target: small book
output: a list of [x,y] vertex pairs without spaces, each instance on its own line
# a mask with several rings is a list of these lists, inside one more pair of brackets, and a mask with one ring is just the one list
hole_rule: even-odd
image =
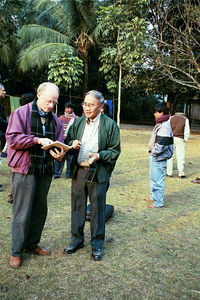
[[93,157],[88,158],[90,159],[83,161],[85,162],[80,163],[80,166],[84,167],[88,167],[94,162],[95,158]]
[[58,141],[56,141],[48,145],[41,148],[41,149],[46,150],[48,150],[52,148],[56,148],[55,147],[60,149],[64,148],[62,149],[68,150],[72,148],[72,146],[67,145]]

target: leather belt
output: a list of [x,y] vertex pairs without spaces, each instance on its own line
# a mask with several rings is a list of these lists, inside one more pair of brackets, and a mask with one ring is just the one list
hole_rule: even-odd
[[79,164],[79,168],[86,170],[90,169],[89,168],[89,167],[80,166]]

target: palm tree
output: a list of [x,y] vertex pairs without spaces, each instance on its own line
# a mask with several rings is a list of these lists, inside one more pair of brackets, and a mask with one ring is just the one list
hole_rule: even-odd
[[19,59],[19,66],[24,72],[31,68],[36,67],[40,68],[48,64],[52,54],[55,50],[62,49],[64,50],[72,47],[82,60],[84,65],[84,73],[85,77],[84,82],[84,94],[87,90],[88,84],[88,51],[91,45],[94,43],[92,35],[96,25],[96,20],[94,10],[93,0],[61,0],[60,2],[40,0],[37,5],[36,9],[42,9],[43,11],[37,19],[37,24],[33,24],[25,26],[21,29],[20,33],[23,43],[25,43],[25,48],[20,52]]
[[16,16],[20,9],[20,4],[15,3],[12,5],[10,0],[6,1],[2,1],[0,5],[0,33],[1,31],[0,39],[0,63],[5,66],[9,66],[10,64],[14,63],[14,59],[16,58],[17,40],[17,25],[18,25]]

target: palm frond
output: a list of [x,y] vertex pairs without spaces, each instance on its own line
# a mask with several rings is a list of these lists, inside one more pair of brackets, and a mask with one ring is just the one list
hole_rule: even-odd
[[65,43],[67,44],[69,41],[68,37],[64,34],[61,33],[53,29],[43,26],[35,24],[33,24],[29,25],[23,26],[19,34],[22,39],[23,42],[25,43],[32,42],[36,40],[44,41],[46,42]]
[[15,55],[16,57],[16,52],[14,47],[8,44],[4,44],[0,49],[0,59],[2,63],[8,66],[14,59]]
[[69,45],[62,43],[43,43],[39,44],[32,44],[27,48],[26,49],[21,51],[19,55],[18,61],[19,65],[19,69],[23,71],[24,72],[28,71],[29,69],[37,67],[37,68],[41,68],[48,64],[53,52],[56,50],[61,49],[69,49],[70,47]]

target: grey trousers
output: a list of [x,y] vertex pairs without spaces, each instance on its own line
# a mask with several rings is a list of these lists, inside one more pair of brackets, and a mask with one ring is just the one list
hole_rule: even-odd
[[103,245],[105,237],[105,216],[106,198],[106,194],[109,185],[109,181],[102,183],[91,182],[89,183],[84,180],[86,172],[82,167],[78,171],[77,178],[72,180],[71,199],[72,197],[71,208],[71,225],[72,243],[76,244],[80,243],[84,241],[84,227],[86,214],[87,202],[88,196],[90,201],[91,207],[91,217],[90,221],[91,237],[91,243],[92,249],[101,249]]
[[12,231],[12,255],[20,257],[24,248],[31,250],[36,248],[40,240],[42,232],[45,222],[47,214],[47,197],[51,182],[52,178],[52,175],[43,175],[39,176],[31,175],[25,175],[17,173],[13,173],[12,187],[13,193],[13,208]]

